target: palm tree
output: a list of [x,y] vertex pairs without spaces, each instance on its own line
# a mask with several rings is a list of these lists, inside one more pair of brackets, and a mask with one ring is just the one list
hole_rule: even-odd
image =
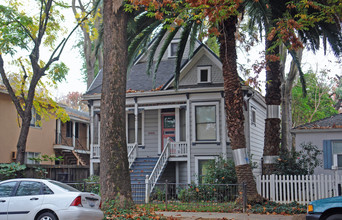
[[[265,98],[267,107],[267,117],[265,121],[264,161],[263,168],[263,174],[269,174],[273,173],[275,160],[279,154],[280,146],[280,119],[279,108],[281,101],[281,92],[280,88],[281,82],[281,76],[284,69],[281,65],[280,59],[271,59],[280,56],[279,46],[277,46],[277,41],[280,40],[276,36],[270,39],[266,36],[265,46],[267,66],[266,71],[266,94]],[[272,28],[276,27],[276,22],[285,16],[285,13],[290,13],[293,17],[298,11],[288,9],[287,5],[290,1],[283,0],[279,1],[264,1],[252,2],[248,5],[249,13],[252,17],[251,24],[258,23],[259,29],[266,32],[268,34]],[[314,51],[320,48],[320,38],[323,37],[328,40],[333,50],[337,56],[342,52],[342,36],[340,30],[341,30],[339,22],[332,23],[324,21],[320,21],[311,26],[299,31],[299,35],[304,43],[310,47]],[[289,50],[291,55],[298,68],[303,86],[303,92],[305,95],[305,81],[300,66],[300,62],[295,51]],[[311,9],[306,12],[309,14],[317,13],[317,9]],[[338,22],[338,18],[333,15],[334,19]],[[282,150],[286,150],[286,146],[282,146]],[[286,45],[290,44],[287,42],[282,42]],[[270,7],[264,7],[267,3]]]
[[[229,18],[224,20],[218,25],[219,29],[220,55],[222,66],[224,82],[224,91],[226,118],[226,121],[228,129],[228,135],[230,139],[234,157],[238,156],[237,161],[240,161],[240,164],[235,164],[236,171],[239,183],[247,183],[247,195],[249,200],[260,200],[257,191],[256,186],[251,167],[246,158],[246,140],[244,130],[243,97],[241,83],[237,70],[237,65],[236,61],[237,57],[236,52],[236,44],[235,35],[238,18],[237,16],[232,16]],[[159,31],[155,32],[149,32],[156,38],[150,47],[150,51],[147,71],[151,74],[155,74],[162,57],[171,41],[176,35],[178,31],[181,31],[181,35],[177,53],[175,75],[176,87],[178,82],[181,64],[185,47],[190,35],[190,48],[192,48],[198,33],[203,30],[201,22],[200,24],[189,18],[182,27],[175,27],[174,31],[169,32],[164,28],[162,28],[164,24],[157,26]],[[156,62],[154,63],[155,53],[159,44],[165,36],[164,44],[162,46]],[[139,40],[143,37],[138,35],[137,45],[146,45],[143,40]],[[131,53],[138,54],[136,47],[132,47]],[[129,55],[129,57],[134,57],[134,55]],[[190,55],[193,50],[190,49]],[[152,65],[155,64],[153,69]],[[152,38],[144,38],[148,39]]]

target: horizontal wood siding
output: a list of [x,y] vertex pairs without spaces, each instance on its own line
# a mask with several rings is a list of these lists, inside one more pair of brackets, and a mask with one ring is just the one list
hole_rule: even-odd
[[179,170],[179,183],[185,184],[186,182],[187,184],[187,162],[178,162]]
[[144,138],[145,148],[139,148],[138,151],[138,157],[157,157],[158,155],[158,110],[150,110],[148,111],[144,111]]
[[197,67],[200,66],[211,66],[211,77],[212,83],[222,83],[223,81],[222,71],[221,71],[219,67],[212,62],[208,57],[204,55],[204,56],[199,59],[199,60],[194,66],[181,80],[179,84],[180,86],[187,85],[196,85],[198,81],[197,76]]
[[[257,162],[257,166],[258,167],[253,170],[254,175],[261,174],[261,159],[263,154],[264,142],[264,131],[265,127],[266,109],[252,98],[250,101],[249,114],[250,138],[250,156],[252,156],[252,160],[253,162]],[[256,123],[252,124],[251,120],[252,116],[252,108],[255,110],[256,114]]]

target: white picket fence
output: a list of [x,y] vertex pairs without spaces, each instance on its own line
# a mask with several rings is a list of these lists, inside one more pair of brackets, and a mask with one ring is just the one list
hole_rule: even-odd
[[279,175],[269,175],[257,176],[256,180],[258,193],[264,197],[272,201],[280,203],[286,203],[297,202],[301,204],[306,204],[314,200],[335,196],[338,196],[338,188],[342,182],[342,176],[329,175],[325,175],[306,175],[301,176]]

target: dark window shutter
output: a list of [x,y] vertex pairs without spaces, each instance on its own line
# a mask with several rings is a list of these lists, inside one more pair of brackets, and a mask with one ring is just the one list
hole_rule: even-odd
[[323,143],[323,147],[324,163],[324,169],[331,169],[331,168],[333,164],[332,150],[331,141],[329,140],[324,140]]

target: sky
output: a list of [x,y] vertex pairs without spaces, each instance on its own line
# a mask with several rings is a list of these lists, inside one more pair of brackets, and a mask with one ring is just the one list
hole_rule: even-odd
[[[82,66],[82,59],[80,55],[79,49],[73,47],[76,43],[78,38],[77,34],[79,34],[82,32],[75,32],[68,41],[60,59],[63,62],[68,66],[69,70],[66,80],[58,84],[58,89],[51,91],[53,97],[58,98],[66,95],[70,92],[76,91],[82,93],[86,92],[86,83],[82,78],[81,70]],[[331,69],[330,75],[334,76],[337,74],[342,76],[342,65],[328,50],[328,55],[324,57],[323,51],[319,51],[315,56],[312,52],[305,51],[303,57],[302,63],[302,67],[304,72],[312,68],[315,72],[318,69]],[[238,62],[248,67],[256,61],[262,59],[260,53],[264,48],[262,44],[258,46],[253,48],[250,52],[246,53],[247,52],[238,51]],[[76,23],[71,9],[65,9],[65,22],[64,26],[68,28],[70,32],[74,28]],[[265,79],[265,75],[263,72],[258,79],[261,81],[261,92],[264,96],[265,91],[264,86]],[[42,56],[50,54],[43,51]]]
[[[81,75],[82,59],[79,53],[79,49],[73,47],[77,39],[77,35],[81,32],[75,32],[72,36],[67,45],[61,59],[70,69],[68,76],[66,81],[59,84],[58,89],[53,93],[55,97],[59,97],[65,95],[69,92],[77,91],[82,93],[86,92],[86,84],[83,80]],[[311,51],[305,50],[303,54],[302,63],[302,68],[304,73],[309,70],[320,71],[318,70],[327,69],[331,70],[330,76],[342,75],[342,65],[329,49],[327,51],[327,55],[324,55],[323,49],[314,54]],[[246,67],[250,66],[257,60],[263,59],[260,54],[264,49],[264,45],[260,44],[252,48],[252,50],[247,53],[240,50],[238,50],[238,62],[246,66]],[[75,24],[73,15],[70,9],[66,14],[66,23],[70,30],[73,28]],[[266,73],[262,72],[259,78],[260,82],[261,93],[265,96],[265,74]],[[291,60],[289,54],[288,56],[288,60]]]

